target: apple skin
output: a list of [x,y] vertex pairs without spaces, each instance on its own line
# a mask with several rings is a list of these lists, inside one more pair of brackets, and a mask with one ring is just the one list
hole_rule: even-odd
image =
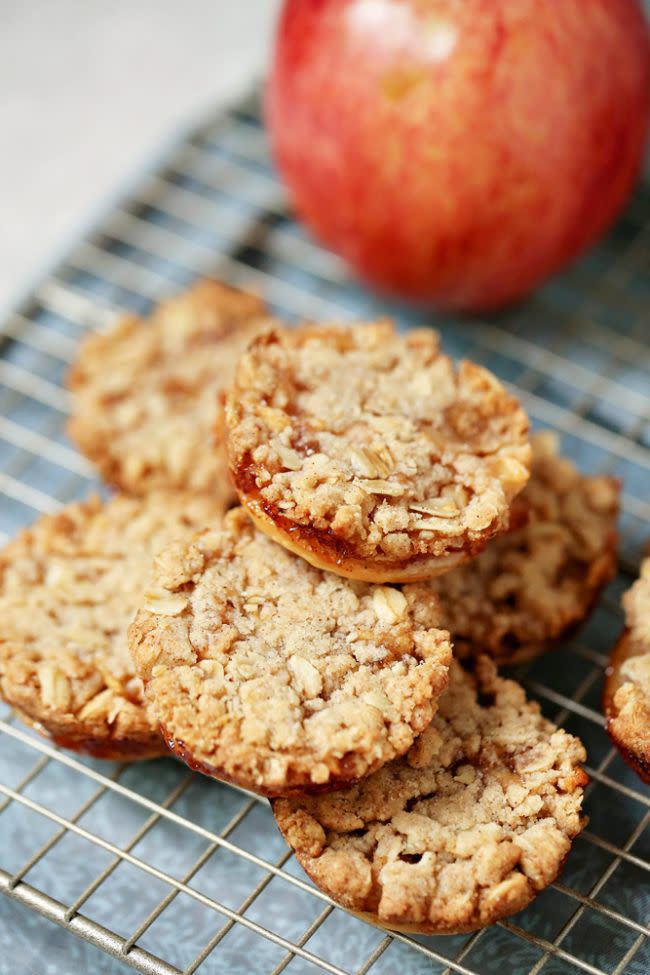
[[273,153],[298,213],[314,233],[378,289],[441,308],[480,311],[494,309],[518,299],[579,254],[609,226],[630,193],[642,165],[650,112],[650,38],[644,13],[637,0],[286,0],[281,14],[266,98],[266,119]]

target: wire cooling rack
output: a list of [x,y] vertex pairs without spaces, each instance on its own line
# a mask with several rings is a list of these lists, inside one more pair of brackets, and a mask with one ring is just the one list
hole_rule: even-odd
[[[306,878],[282,843],[266,802],[191,773],[171,759],[128,766],[95,761],[57,750],[0,710],[0,887],[0,973],[123,972],[127,966],[145,973],[306,973],[484,975],[490,973],[647,975],[650,970],[650,794],[610,747],[599,706],[603,669],[621,624],[618,599],[636,571],[650,520],[650,347],[647,343],[650,318],[650,189],[642,185],[627,212],[601,246],[519,309],[485,321],[438,321],[448,351],[482,362],[511,384],[537,424],[561,433],[564,449],[585,471],[617,473],[624,481],[621,573],[577,639],[518,673],[550,717],[581,737],[589,751],[588,828],[575,845],[561,878],[526,911],[485,931],[457,937],[429,938],[387,934],[334,907]],[[89,492],[94,474],[67,443],[62,432],[69,401],[62,380],[84,332],[108,325],[118,308],[145,312],[152,302],[207,273],[260,291],[281,315],[344,319],[390,313],[404,326],[434,319],[373,297],[353,283],[338,260],[321,250],[288,215],[280,186],[269,163],[255,96],[197,129],[84,239],[5,321],[0,334],[0,530],[7,536],[40,514]],[[43,917],[67,929],[61,935]]]

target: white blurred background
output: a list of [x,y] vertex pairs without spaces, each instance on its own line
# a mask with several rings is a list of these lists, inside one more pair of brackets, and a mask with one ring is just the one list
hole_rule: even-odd
[[0,310],[6,307],[112,197],[141,168],[192,119],[231,98],[263,74],[279,0],[48,0],[0,0]]

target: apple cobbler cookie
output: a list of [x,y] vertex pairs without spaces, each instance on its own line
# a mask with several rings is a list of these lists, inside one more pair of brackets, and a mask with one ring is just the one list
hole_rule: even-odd
[[448,632],[436,628],[437,598],[424,583],[395,588],[349,581],[317,569],[278,546],[257,530],[241,508],[228,512],[222,529],[203,532],[191,543],[173,545],[156,560],[152,587],[130,630],[129,645],[145,688],[146,700],[171,748],[192,767],[270,796],[329,789],[354,781],[406,751],[430,721],[439,695],[446,685],[451,652]]
[[650,558],[646,558],[642,565],[639,578],[623,597],[623,606],[625,611],[626,627],[612,654],[606,678],[604,696],[604,706],[609,734],[625,760],[633,767],[645,782],[650,782]]
[[[531,658],[565,637],[587,617],[602,589],[615,575],[619,486],[615,478],[583,476],[568,459],[558,456],[556,436],[547,431],[532,438],[533,460],[531,479],[514,503],[512,517],[514,530],[493,540],[479,556],[433,582],[440,597],[445,626],[451,631],[455,654],[461,657],[489,654],[503,665]],[[520,530],[515,527],[520,520],[525,524]]]
[[237,359],[261,323],[265,308],[259,298],[206,279],[180,295],[160,304],[147,321],[128,316],[107,334],[92,335],[85,340],[68,380],[74,407],[67,432],[79,448],[98,468],[105,481],[137,495],[153,489],[189,489],[215,492],[225,500],[235,496],[228,479],[224,451],[212,445],[220,412],[219,395],[231,381]]
[[136,677],[127,644],[127,628],[141,602],[153,555],[175,538],[193,535],[201,526],[220,520],[223,507],[211,496],[156,492],[142,499],[117,496],[105,504],[97,497],[69,505],[56,515],[44,517],[22,532],[0,554],[0,689],[4,698],[23,719],[59,744],[100,757],[125,760],[162,754],[166,751],[155,723],[148,719],[143,703],[141,680]]
[[587,777],[581,767],[586,755],[580,742],[542,717],[537,703],[529,702],[519,684],[498,677],[493,661],[480,657],[474,677],[453,663],[448,688],[441,697],[436,716],[405,757],[389,764],[351,788],[321,796],[276,800],[272,807],[282,833],[311,879],[337,902],[372,922],[397,930],[434,934],[455,933],[478,929],[520,910],[557,877],[575,836],[582,830],[581,803]]
[[507,528],[510,503],[529,477],[528,419],[519,405],[487,370],[466,361],[457,367],[440,351],[438,334],[422,328],[400,336],[388,320],[346,328],[333,326],[267,330],[254,340],[240,362],[226,409],[229,463],[240,498],[257,525],[271,537],[318,567],[346,576],[375,582],[419,580],[444,572],[482,549],[490,538]]

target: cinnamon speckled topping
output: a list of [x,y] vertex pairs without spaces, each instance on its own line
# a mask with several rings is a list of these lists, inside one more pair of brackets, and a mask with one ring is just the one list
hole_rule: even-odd
[[128,759],[164,753],[164,746],[155,724],[147,716],[143,704],[141,681],[136,677],[127,645],[126,630],[141,602],[153,555],[175,538],[192,536],[203,525],[221,521],[222,507],[214,498],[180,493],[156,492],[142,499],[119,496],[104,504],[96,495],[83,502],[70,504],[56,515],[44,517],[22,532],[0,554],[0,689],[4,698],[26,720],[61,744],[102,757]]
[[132,493],[171,488],[212,491],[226,501],[233,497],[223,449],[214,447],[215,431],[220,415],[219,395],[231,381],[237,359],[262,322],[264,304],[256,297],[209,280],[199,282],[183,294],[161,303],[147,320],[127,317],[108,333],[87,337],[67,381],[74,399],[68,434],[82,452],[95,464],[106,481]]
[[642,564],[639,577],[623,598],[626,622],[626,628],[612,654],[605,686],[605,711],[608,718],[608,732],[626,760],[638,773],[644,781],[650,782],[650,558],[646,558]]
[[452,634],[455,655],[463,657],[486,653],[505,664],[527,659],[555,644],[585,619],[605,585],[616,572],[616,522],[620,489],[614,478],[582,475],[568,459],[558,456],[556,436],[547,432],[532,437],[533,463],[531,478],[514,505],[513,521],[524,520],[525,526],[494,539],[479,556],[433,581],[440,597],[445,625]]
[[386,927],[428,933],[449,933],[477,929],[522,909],[556,877],[582,824],[580,809],[586,776],[581,767],[586,755],[580,742],[541,717],[538,705],[527,700],[520,685],[498,677],[493,661],[480,657],[475,678],[453,663],[449,684],[430,727],[417,740],[409,753],[351,788],[321,796],[277,800],[272,805],[279,826],[302,866],[322,890],[342,905]]
[[529,478],[528,419],[518,403],[486,369],[464,361],[457,367],[440,351],[438,334],[425,328],[399,335],[388,320],[346,328],[334,326],[273,329],[255,339],[240,362],[226,409],[229,461],[240,497],[261,529],[318,566],[355,578],[379,581],[428,578],[482,549],[490,538],[507,528],[510,503]]
[[405,752],[431,719],[439,695],[446,685],[451,651],[447,632],[436,627],[439,612],[436,597],[425,584],[397,588],[353,582],[319,570],[281,548],[255,529],[241,508],[227,514],[222,529],[200,534],[192,543],[173,545],[156,560],[154,575],[144,606],[130,628],[130,648],[145,686],[147,702],[172,748],[193,767],[271,796],[327,788],[358,779]]

